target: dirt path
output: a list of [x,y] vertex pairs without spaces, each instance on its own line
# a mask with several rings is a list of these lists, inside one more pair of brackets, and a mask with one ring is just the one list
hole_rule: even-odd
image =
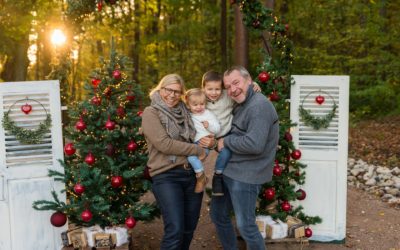
[[[400,210],[395,209],[384,203],[374,197],[354,188],[348,188],[347,209],[347,235],[345,243],[341,244],[311,243],[307,246],[302,246],[299,244],[288,244],[284,243],[274,244],[268,244],[267,249],[273,250],[296,249],[309,249],[334,250],[345,249],[380,250],[400,250]],[[215,229],[208,214],[208,206],[209,198],[205,196],[203,204],[201,217],[191,247],[192,250],[206,250],[222,249],[216,235]],[[163,232],[162,220],[158,219],[151,223],[138,223],[134,230],[134,249],[147,250],[159,249],[160,242]],[[246,249],[244,243],[240,241],[240,249]]]

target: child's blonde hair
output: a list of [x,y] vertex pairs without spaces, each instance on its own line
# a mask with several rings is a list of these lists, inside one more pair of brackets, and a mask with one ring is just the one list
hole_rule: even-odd
[[206,101],[206,96],[202,89],[198,88],[191,88],[193,89],[189,89],[185,94],[185,102],[187,106],[189,106],[189,102],[194,102],[198,101],[201,102],[201,101],[205,103]]

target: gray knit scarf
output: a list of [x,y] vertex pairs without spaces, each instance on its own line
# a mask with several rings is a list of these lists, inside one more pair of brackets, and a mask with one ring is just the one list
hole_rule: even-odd
[[195,133],[194,125],[190,117],[190,114],[183,102],[180,101],[177,106],[172,108],[168,107],[162,99],[158,91],[156,91],[151,97],[151,106],[158,110],[161,123],[164,125],[167,133],[172,139],[181,140],[183,139],[185,141],[190,142],[194,141]]

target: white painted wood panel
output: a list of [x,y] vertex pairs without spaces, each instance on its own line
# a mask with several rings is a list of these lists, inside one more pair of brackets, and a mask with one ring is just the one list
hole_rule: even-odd
[[[347,179],[348,135],[349,97],[349,76],[311,76],[293,75],[295,83],[291,88],[291,96],[290,117],[293,122],[299,124],[292,131],[295,147],[301,150],[302,154],[300,161],[307,165],[306,172],[306,181],[302,188],[307,192],[307,197],[305,200],[297,203],[304,207],[304,212],[309,215],[322,217],[323,223],[311,226],[313,233],[312,240],[328,242],[331,241],[341,241],[345,239],[346,233],[346,213]],[[318,116],[322,117],[331,111],[334,103],[339,107],[336,110],[336,115],[328,127],[317,130],[304,124],[299,115],[299,106],[303,103],[304,108],[309,111],[314,116]],[[320,94],[325,97],[325,101],[321,106],[315,102],[315,97]]]
[[[61,249],[62,244],[60,234],[67,227],[55,228],[50,223],[50,217],[53,211],[36,211],[31,207],[34,200],[51,200],[51,190],[58,192],[60,199],[65,201],[65,194],[60,192],[65,186],[48,177],[48,169],[63,170],[57,159],[63,159],[63,149],[61,120],[60,91],[58,81],[39,81],[37,82],[9,82],[0,84],[0,116],[2,120],[4,112],[10,111],[10,117],[18,126],[31,129],[35,128],[46,118],[46,112],[51,115],[52,123],[51,132],[47,134],[39,144],[22,144],[11,134],[3,129],[0,123],[0,220],[1,224],[0,231],[0,249],[15,250],[38,249]],[[26,100],[33,107],[32,112],[27,115],[21,112],[20,107],[25,104],[25,98],[36,100],[38,102]]]

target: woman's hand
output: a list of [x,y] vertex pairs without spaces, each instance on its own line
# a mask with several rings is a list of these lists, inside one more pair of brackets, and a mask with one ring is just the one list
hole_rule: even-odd
[[199,141],[199,145],[204,148],[209,148],[211,149],[215,147],[216,143],[215,136],[213,135],[207,135],[209,136],[202,137]]
[[261,87],[255,82],[253,82],[253,88],[254,92],[261,92]]

